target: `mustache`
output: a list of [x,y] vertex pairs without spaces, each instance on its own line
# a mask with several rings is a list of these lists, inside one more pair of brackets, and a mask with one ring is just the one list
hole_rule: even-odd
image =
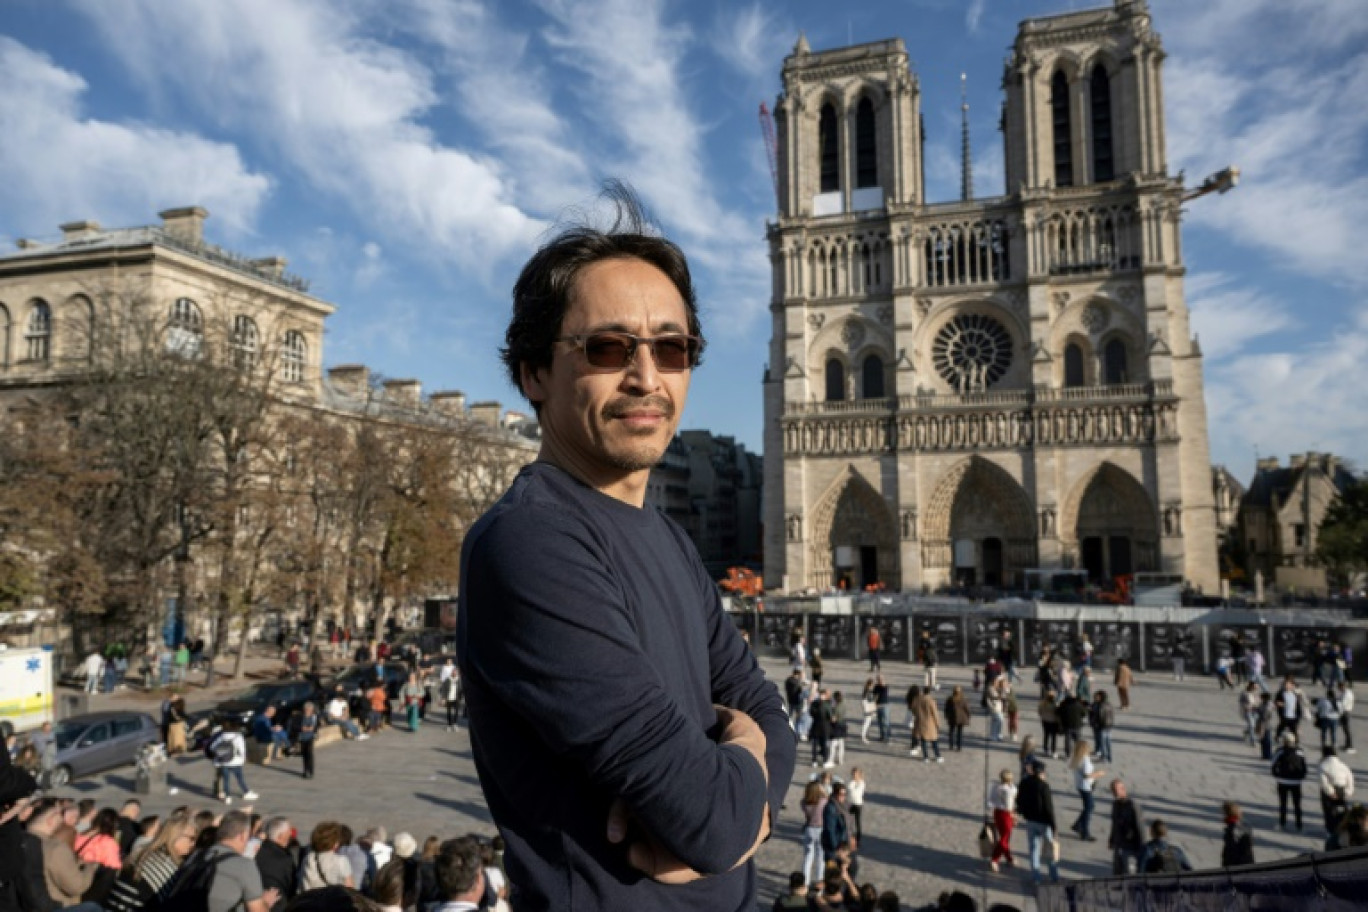
[[667,398],[659,396],[645,396],[643,397],[624,397],[610,401],[602,408],[602,416],[607,419],[622,418],[633,412],[645,409],[649,409],[660,412],[667,419],[674,417],[675,409],[673,402]]

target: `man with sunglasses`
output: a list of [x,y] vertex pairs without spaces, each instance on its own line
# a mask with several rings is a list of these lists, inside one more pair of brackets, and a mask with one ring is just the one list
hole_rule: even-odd
[[619,221],[612,231],[572,228],[546,243],[525,266],[514,288],[514,307],[503,356],[512,378],[535,408],[543,435],[539,457],[467,535],[463,549],[458,653],[467,699],[473,752],[488,806],[505,839],[512,906],[521,910],[737,910],[754,908],[756,881],[751,856],[770,831],[793,770],[796,748],[781,699],[722,610],[717,590],[683,530],[645,503],[647,479],[676,431],[703,344],[687,262],[674,244],[645,232],[634,199],[618,196]]

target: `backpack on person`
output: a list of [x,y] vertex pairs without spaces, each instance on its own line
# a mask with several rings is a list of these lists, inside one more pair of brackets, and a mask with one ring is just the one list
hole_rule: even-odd
[[231,738],[221,735],[209,745],[210,759],[217,765],[225,765],[230,763],[235,759],[236,751]]
[[182,869],[169,883],[164,891],[156,898],[145,905],[147,912],[208,912],[209,900],[219,864],[235,853],[223,852],[212,857],[200,856]]
[[1281,750],[1274,761],[1272,772],[1275,778],[1285,780],[1294,780],[1299,781],[1304,780],[1307,774],[1307,768],[1304,756],[1296,750]]
[[1145,873],[1180,873],[1181,867],[1177,854],[1171,845],[1165,843],[1152,852],[1145,865]]

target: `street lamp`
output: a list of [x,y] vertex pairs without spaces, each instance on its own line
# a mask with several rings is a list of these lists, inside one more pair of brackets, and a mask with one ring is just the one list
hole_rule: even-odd
[[1240,170],[1237,166],[1231,165],[1206,177],[1200,185],[1183,193],[1182,202],[1188,202],[1214,192],[1223,194],[1237,186],[1240,175]]

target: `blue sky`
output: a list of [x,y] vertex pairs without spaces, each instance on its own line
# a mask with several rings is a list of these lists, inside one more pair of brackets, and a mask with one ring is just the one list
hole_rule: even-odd
[[[55,237],[60,222],[91,217],[110,227],[154,223],[161,208],[199,203],[210,211],[209,239],[253,255],[283,254],[339,312],[330,320],[324,363],[364,362],[380,373],[523,407],[496,362],[513,278],[539,237],[614,176],[634,184],[665,231],[685,246],[698,275],[711,351],[695,382],[683,425],[732,435],[761,449],[761,387],[769,330],[764,222],[775,210],[756,109],[778,93],[780,64],[802,29],[815,49],[891,37],[904,38],[923,91],[930,200],[958,195],[959,75],[968,73],[977,195],[1002,192],[1001,141],[996,129],[1002,63],[1021,18],[1105,4],[1106,0],[876,0],[860,3],[621,0],[0,0],[0,244]],[[1191,203],[1186,220],[1187,294],[1205,353],[1212,458],[1248,480],[1255,456],[1330,449],[1368,467],[1368,258],[1351,239],[1353,225],[1368,225],[1368,15],[1363,0],[1151,0],[1155,26],[1164,38],[1169,164],[1192,184],[1231,162],[1244,169],[1238,190]]]

